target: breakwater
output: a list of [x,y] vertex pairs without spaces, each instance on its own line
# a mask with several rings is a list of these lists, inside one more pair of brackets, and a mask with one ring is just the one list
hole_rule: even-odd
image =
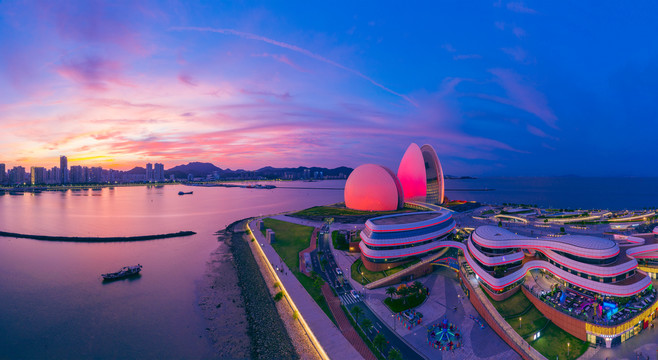
[[162,239],[166,238],[183,237],[196,234],[196,232],[190,231],[181,231],[174,233],[136,236],[116,237],[82,237],[60,236],[55,236],[39,235],[15,233],[11,232],[0,231],[0,237],[24,238],[37,240],[52,241],[84,242],[125,242],[138,241]]

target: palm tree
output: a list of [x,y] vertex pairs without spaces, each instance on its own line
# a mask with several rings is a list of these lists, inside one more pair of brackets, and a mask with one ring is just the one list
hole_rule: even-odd
[[361,325],[364,331],[369,331],[373,326],[373,325],[370,319],[366,318],[362,320]]
[[383,352],[383,347],[385,346],[386,342],[386,338],[380,333],[376,335],[373,340],[373,345],[381,352]]
[[388,352],[388,356],[387,359],[390,360],[404,360],[400,351],[394,348],[390,348],[392,349]]
[[396,287],[391,286],[386,289],[386,294],[390,296],[392,300],[393,296],[397,293],[397,290],[394,288]]
[[363,311],[359,306],[355,306],[350,310],[355,319],[356,322],[358,322],[358,319],[361,314],[363,314]]
[[397,293],[403,299],[403,303],[406,305],[407,296],[409,295],[409,288],[405,286],[398,290]]
[[421,293],[424,289],[424,285],[420,282],[419,281],[415,281],[412,285],[412,287],[415,291],[417,294],[417,295]]

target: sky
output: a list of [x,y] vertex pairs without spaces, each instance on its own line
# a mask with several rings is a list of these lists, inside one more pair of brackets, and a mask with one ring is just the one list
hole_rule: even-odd
[[335,167],[377,163],[395,170],[409,143],[434,145],[446,174],[484,176],[658,176],[656,157],[658,125],[658,25],[658,2],[578,1],[525,2],[496,0],[479,2],[451,1],[402,2],[360,1],[337,2],[293,1],[270,2],[166,1],[0,1],[0,161],[10,166],[57,166],[59,154],[69,156],[69,165],[94,165],[123,170],[149,162],[163,162],[167,168],[192,161],[211,162],[222,168],[242,168],[314,166]]

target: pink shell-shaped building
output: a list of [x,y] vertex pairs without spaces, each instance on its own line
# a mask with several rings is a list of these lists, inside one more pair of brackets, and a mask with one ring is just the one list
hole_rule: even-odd
[[426,174],[423,156],[421,149],[417,144],[413,143],[407,148],[398,167],[397,176],[402,186],[405,200],[420,200],[425,201],[427,187]]
[[414,200],[437,204],[443,203],[444,199],[444,178],[442,168],[437,155],[434,149],[431,145],[424,145],[420,147],[413,142],[406,151],[400,163],[397,174],[403,189],[405,200]]
[[404,206],[404,197],[402,187],[396,175],[389,169],[381,165],[369,164],[365,164],[358,167],[350,174],[345,185],[344,197],[346,207],[351,209],[369,211],[390,211],[399,209]]

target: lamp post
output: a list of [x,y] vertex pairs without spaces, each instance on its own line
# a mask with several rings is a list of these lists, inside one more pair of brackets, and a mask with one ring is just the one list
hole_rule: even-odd
[[570,344],[568,341],[567,346],[568,344],[568,350],[567,359],[569,358],[570,354]]
[[522,317],[519,317],[519,329],[521,329]]

